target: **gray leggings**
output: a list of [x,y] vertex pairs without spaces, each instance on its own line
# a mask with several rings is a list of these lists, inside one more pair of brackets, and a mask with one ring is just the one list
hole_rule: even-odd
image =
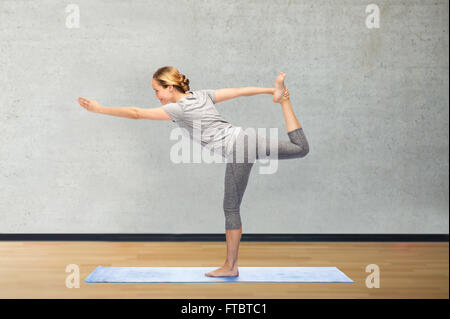
[[[258,145],[262,145],[266,144],[266,156],[260,158],[277,159],[284,159],[303,158],[309,151],[309,145],[301,127],[287,133],[290,141],[284,140],[277,140],[278,144],[276,157],[270,156],[270,139],[261,136],[257,134],[253,135],[255,143],[248,143],[249,135],[244,130],[240,132],[233,146],[232,161],[227,162],[225,176],[225,186],[223,206],[225,217],[225,226],[226,230],[241,228],[240,206],[248,181],[249,176],[255,159],[260,159],[258,149]],[[250,153],[255,155],[249,155],[249,145],[256,146],[256,152]],[[241,151],[244,157],[235,157]]]

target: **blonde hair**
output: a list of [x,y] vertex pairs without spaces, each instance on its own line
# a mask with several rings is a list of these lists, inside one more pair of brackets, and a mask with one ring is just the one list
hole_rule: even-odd
[[185,75],[180,73],[178,69],[172,66],[165,66],[158,69],[153,75],[153,79],[157,80],[158,83],[165,88],[170,85],[172,85],[179,91],[183,93],[190,90],[189,83],[189,79]]

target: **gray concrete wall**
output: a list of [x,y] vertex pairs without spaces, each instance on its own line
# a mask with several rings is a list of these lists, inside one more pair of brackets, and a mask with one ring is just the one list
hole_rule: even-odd
[[[222,233],[224,229],[223,199],[225,163],[175,164],[170,161],[169,152],[174,143],[168,136],[176,126],[170,121],[135,120],[89,113],[75,101],[80,96],[92,98],[107,106],[159,107],[151,86],[152,73],[159,67],[172,64],[191,79],[191,90],[249,86],[273,87],[275,75],[282,71],[288,74],[286,80],[295,112],[310,143],[310,153],[303,159],[280,162],[276,174],[264,175],[254,166],[241,207],[243,231],[249,233],[448,233],[449,76],[449,5],[447,0],[406,1],[299,1],[72,1],[0,1],[0,233]],[[287,139],[281,106],[273,103],[270,95],[256,95],[217,104],[218,111],[232,124],[245,127],[279,128],[279,138]],[[365,7],[374,2],[380,10],[379,28],[367,28]],[[79,6],[79,28],[73,28],[74,8],[65,11],[70,2]]]

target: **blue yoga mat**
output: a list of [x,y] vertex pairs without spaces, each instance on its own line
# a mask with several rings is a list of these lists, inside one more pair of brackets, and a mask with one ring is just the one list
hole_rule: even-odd
[[209,277],[204,274],[218,268],[219,267],[105,267],[99,266],[86,278],[85,282],[90,283],[164,283],[175,282],[173,283],[200,282],[204,283],[213,282],[330,282],[354,282],[336,267],[239,267],[239,277]]

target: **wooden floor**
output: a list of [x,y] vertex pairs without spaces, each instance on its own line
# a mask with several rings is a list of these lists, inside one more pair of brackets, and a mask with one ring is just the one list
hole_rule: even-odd
[[[226,299],[247,298],[263,299],[342,298],[449,298],[449,242],[434,243],[430,242],[287,242],[241,242],[239,253],[239,266],[256,267],[282,266],[287,267],[337,267],[355,282],[353,283],[133,283],[84,283],[85,278],[98,266],[161,267],[222,267],[225,257],[225,242],[37,242],[27,242],[2,241],[0,245],[0,298],[149,298],[168,299],[183,298],[222,298]],[[366,266],[370,264],[377,264],[380,270],[380,288],[366,288]],[[80,270],[80,288],[66,288],[67,264],[77,264]]]

